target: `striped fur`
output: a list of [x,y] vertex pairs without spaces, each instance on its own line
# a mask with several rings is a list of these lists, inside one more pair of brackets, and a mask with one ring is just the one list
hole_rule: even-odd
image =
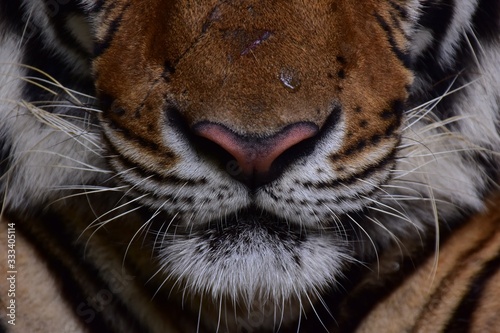
[[[8,248],[8,227],[16,231],[16,326],[3,313],[12,298],[0,283],[0,331],[25,332],[366,332],[496,331],[499,238],[498,188],[500,140],[500,2],[493,0],[318,1],[308,4],[296,1],[180,1],[0,0],[0,193],[2,197],[0,247]],[[277,157],[263,175],[232,159],[242,162],[200,134],[215,128],[228,137],[249,143],[246,149],[275,144],[294,130],[314,133]],[[2,272],[9,271],[7,258],[0,263]]]
[[[382,296],[384,301],[375,304],[369,313],[356,328],[355,332],[497,332],[499,327],[497,294],[500,275],[500,260],[498,256],[500,252],[500,215],[497,208],[498,197],[491,202],[493,208],[489,212],[472,217],[465,226],[460,227],[444,241],[436,257],[430,255],[421,263],[413,263],[415,271],[410,275],[403,276],[401,280],[396,279],[386,285],[394,289]],[[360,302],[357,298],[369,290],[380,286],[379,277],[367,276],[365,281],[358,285],[353,293],[353,300],[347,297],[346,304]],[[399,263],[397,258],[383,258],[389,276],[396,274],[398,269],[407,270],[409,263]],[[347,323],[350,319],[344,317],[341,321]],[[346,325],[353,327],[352,323]]]

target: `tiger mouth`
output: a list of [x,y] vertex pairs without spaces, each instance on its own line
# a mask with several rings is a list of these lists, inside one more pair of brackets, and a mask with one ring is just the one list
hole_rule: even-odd
[[[272,213],[254,206],[250,206],[245,208],[221,217],[198,225],[192,222],[182,221],[182,218],[178,218],[179,220],[170,224],[170,227],[159,231],[167,235],[171,235],[175,234],[175,238],[183,237],[185,239],[219,240],[221,244],[227,240],[243,241],[241,235],[249,235],[253,234],[266,235],[266,238],[273,242],[290,242],[299,243],[305,240],[309,236],[313,235],[320,236],[324,234],[338,231],[339,225],[344,224],[344,218],[340,218],[334,223],[325,224],[324,221],[316,226],[304,225],[300,223],[289,221]],[[163,221],[162,226],[166,225]]]
[[190,293],[202,295],[207,293],[227,300],[246,299],[264,303],[270,299],[290,300],[310,292],[312,288],[326,288],[336,279],[342,268],[352,262],[349,237],[340,231],[317,226],[306,227],[299,224],[289,223],[273,214],[253,207],[249,207],[208,223],[191,228],[185,225],[161,231],[156,238],[156,258],[160,262],[163,274],[183,286],[187,286]]
[[315,231],[311,228],[308,228],[292,223],[269,212],[261,210],[255,207],[250,207],[224,217],[218,220],[214,220],[208,223],[205,228],[200,228],[199,231],[204,232],[210,231],[223,238],[238,236],[244,230],[248,231],[255,230],[265,231],[270,235],[283,240],[292,238],[297,240],[303,238],[306,233]]

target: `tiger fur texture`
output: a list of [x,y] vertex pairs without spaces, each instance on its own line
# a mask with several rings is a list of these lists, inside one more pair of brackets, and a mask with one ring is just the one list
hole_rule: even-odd
[[0,0],[0,157],[1,233],[0,332],[500,332],[500,294],[500,215],[497,183],[500,171],[500,0],[317,0],[233,0]]

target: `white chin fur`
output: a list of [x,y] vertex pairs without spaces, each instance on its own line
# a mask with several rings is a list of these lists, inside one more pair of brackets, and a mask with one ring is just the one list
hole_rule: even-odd
[[221,231],[211,229],[184,236],[178,234],[166,240],[161,244],[160,263],[169,277],[187,287],[187,290],[199,295],[206,295],[215,299],[225,298],[230,301],[244,301],[247,305],[272,299],[279,302],[294,298],[317,294],[333,282],[345,264],[352,260],[344,247],[345,243],[333,233],[322,234],[304,231],[302,235],[289,232],[286,226],[266,226],[251,222],[244,225],[225,226]]

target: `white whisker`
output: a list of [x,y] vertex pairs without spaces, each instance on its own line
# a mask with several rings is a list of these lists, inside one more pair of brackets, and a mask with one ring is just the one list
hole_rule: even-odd
[[81,233],[77,240],[79,240],[86,232],[92,228],[95,228],[90,237],[88,238],[87,243],[94,234],[101,228],[108,223],[126,215],[141,208],[140,206],[132,208],[131,210],[121,213],[108,219],[104,221],[99,221],[104,217],[121,209],[133,203],[138,201],[147,196],[147,194],[142,195],[142,196],[135,198],[130,201],[124,203],[104,213],[98,217],[87,226]]
[[376,258],[377,265],[378,269],[380,267],[380,263],[377,246],[376,245],[374,241],[370,235],[354,218],[349,215],[351,214],[346,214],[347,217],[366,235],[374,250],[374,251]]

